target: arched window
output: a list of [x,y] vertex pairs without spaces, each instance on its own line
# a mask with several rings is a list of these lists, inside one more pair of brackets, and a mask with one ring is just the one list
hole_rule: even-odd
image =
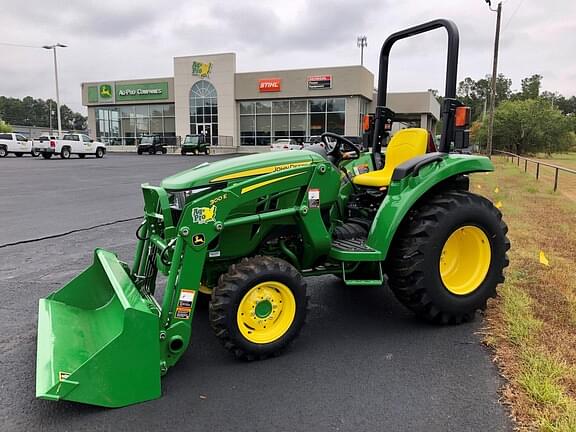
[[190,92],[190,134],[204,134],[213,146],[218,144],[218,119],[217,92],[214,86],[208,80],[201,80],[192,85]]

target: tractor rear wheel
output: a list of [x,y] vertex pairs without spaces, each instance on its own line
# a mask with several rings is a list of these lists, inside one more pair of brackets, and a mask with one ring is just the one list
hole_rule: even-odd
[[210,323],[216,335],[227,349],[238,358],[249,360],[263,359],[277,354],[296,338],[305,322],[307,307],[306,285],[302,276],[294,267],[281,259],[263,256],[257,256],[244,259],[237,264],[230,266],[229,271],[221,276],[218,285],[213,289],[209,311]]
[[399,301],[418,315],[429,321],[444,324],[456,324],[473,319],[476,311],[485,309],[487,300],[496,296],[496,286],[504,281],[503,270],[508,264],[507,251],[511,245],[506,236],[508,229],[502,218],[501,212],[487,199],[465,191],[448,191],[432,197],[413,209],[400,227],[393,244],[388,265],[389,284]]

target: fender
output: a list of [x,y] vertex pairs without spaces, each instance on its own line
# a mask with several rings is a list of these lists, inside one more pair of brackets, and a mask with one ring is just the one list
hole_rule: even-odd
[[441,160],[434,160],[420,168],[416,173],[412,172],[397,181],[392,181],[387,195],[383,201],[376,215],[375,220],[370,230],[366,245],[381,252],[384,261],[397,230],[405,216],[418,200],[435,186],[457,175],[478,172],[486,172],[495,171],[492,163],[487,157],[457,154],[450,154]]

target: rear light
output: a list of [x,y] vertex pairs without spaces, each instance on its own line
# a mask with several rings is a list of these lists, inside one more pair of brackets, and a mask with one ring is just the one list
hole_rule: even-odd
[[364,115],[363,118],[363,131],[365,132],[369,131],[370,127],[370,116],[368,115]]
[[285,149],[289,149],[289,146],[285,145],[282,147]]
[[465,106],[460,106],[462,107],[457,107],[455,113],[455,126],[458,127],[468,127],[470,124],[471,116],[471,112],[470,108]]
[[56,144],[54,140],[50,140],[50,146],[51,148],[55,148],[56,146]]

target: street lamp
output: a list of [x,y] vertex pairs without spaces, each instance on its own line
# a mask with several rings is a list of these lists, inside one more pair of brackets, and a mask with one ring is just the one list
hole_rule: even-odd
[[59,97],[58,71],[57,66],[57,61],[56,48],[58,47],[63,48],[68,46],[60,43],[52,45],[44,45],[42,48],[49,50],[53,50],[54,66],[55,74],[56,96],[57,111],[58,131],[58,136],[61,137],[62,133],[61,117]]
[[368,46],[367,45],[367,37],[366,35],[362,35],[357,37],[357,48],[358,46],[361,50],[361,66],[363,66],[363,55],[364,47]]
[[488,132],[487,145],[487,151],[488,157],[491,157],[492,152],[493,140],[494,113],[495,109],[496,89],[497,69],[499,45],[501,19],[502,1],[499,2],[497,8],[493,9],[491,5],[491,0],[485,0],[488,5],[490,10],[497,13],[496,31],[495,35],[493,59],[493,68],[491,80],[491,90],[490,111]]

